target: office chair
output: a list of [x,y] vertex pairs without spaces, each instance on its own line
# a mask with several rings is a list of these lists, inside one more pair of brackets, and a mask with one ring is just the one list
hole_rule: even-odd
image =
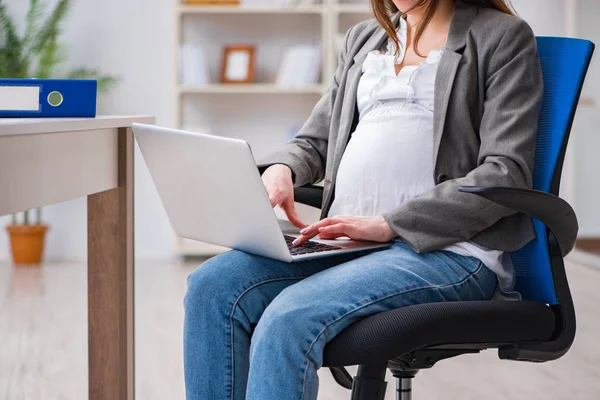
[[[412,380],[419,370],[432,367],[438,361],[463,354],[476,353],[486,349],[498,349],[499,358],[519,361],[542,362],[558,359],[568,351],[574,339],[576,322],[574,308],[562,258],[574,248],[578,227],[577,219],[570,205],[558,197],[563,162],[571,128],[584,80],[595,46],[590,41],[552,37],[538,37],[537,41],[542,67],[545,91],[537,140],[532,190],[503,187],[459,187],[460,191],[479,196],[532,217],[537,237],[520,250],[510,254],[516,269],[516,288],[522,295],[523,301],[474,301],[435,303],[409,306],[368,317],[353,324],[329,342],[324,351],[324,366],[329,367],[336,381],[352,391],[351,400],[384,400],[386,387],[385,376],[388,367],[397,381],[397,400],[412,399]],[[314,185],[295,189],[295,201],[321,208],[322,188]],[[357,376],[353,379],[343,366],[359,365]]]

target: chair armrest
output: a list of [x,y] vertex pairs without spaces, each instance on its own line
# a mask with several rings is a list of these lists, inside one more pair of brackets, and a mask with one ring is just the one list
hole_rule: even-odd
[[506,187],[490,187],[460,186],[458,191],[478,195],[495,203],[523,213],[539,220],[547,226],[556,238],[563,257],[573,249],[577,237],[578,227],[578,222],[574,211],[570,205],[564,200],[555,195],[537,190]]
[[299,203],[305,204],[317,208],[322,208],[323,191],[323,187],[319,186],[311,185],[306,186],[300,187],[294,189],[294,200]]

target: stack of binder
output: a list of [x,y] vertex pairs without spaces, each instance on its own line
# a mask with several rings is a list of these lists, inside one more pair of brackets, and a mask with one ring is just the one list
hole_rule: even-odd
[[97,80],[70,80],[48,79],[0,79],[0,117],[11,118],[74,117],[86,117],[93,118],[96,114]]

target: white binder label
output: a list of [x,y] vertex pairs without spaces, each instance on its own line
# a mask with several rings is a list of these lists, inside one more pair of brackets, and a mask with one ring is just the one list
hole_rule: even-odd
[[40,86],[0,86],[0,111],[39,111],[39,104]]

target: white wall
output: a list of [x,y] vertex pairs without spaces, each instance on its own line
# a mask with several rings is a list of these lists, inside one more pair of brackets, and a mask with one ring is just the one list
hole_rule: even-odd
[[[600,150],[600,114],[598,110],[600,106],[600,53],[596,51],[589,70],[584,89],[585,95],[594,97],[597,105],[592,108],[579,108],[575,121],[572,134],[572,142],[576,156],[576,195],[575,208],[579,221],[581,237],[600,237],[600,188],[600,158],[598,154]],[[578,36],[592,41],[600,46],[600,27],[598,23],[600,15],[600,3],[596,0],[578,0],[579,10],[578,15],[579,21]]]
[[[123,80],[115,91],[101,100],[99,109],[101,113],[138,114],[156,115],[158,124],[170,126],[174,125],[173,89],[175,73],[174,24],[174,8],[176,0],[75,0],[72,12],[65,27],[64,41],[68,47],[71,65],[97,67],[105,72],[119,75]],[[580,109],[574,129],[573,142],[578,151],[576,163],[577,189],[575,206],[579,216],[582,236],[600,236],[600,211],[596,205],[600,196],[600,186],[596,172],[600,167],[596,154],[600,146],[600,137],[594,128],[600,125],[600,116],[595,109]],[[144,164],[138,152],[136,159],[136,253],[141,258],[168,258],[174,255],[173,234]],[[45,219],[52,227],[49,236],[47,254],[49,259],[83,259],[86,253],[85,199],[79,199],[45,208]],[[521,16],[528,20],[538,35],[564,35],[563,0],[513,0],[513,4]],[[600,38],[600,29],[596,21],[600,15],[600,4],[595,0],[580,0],[580,36],[592,39]],[[600,72],[596,66],[591,68],[586,88],[586,94],[595,94],[600,87]],[[4,0],[9,9],[20,15],[24,13],[28,2],[21,0]],[[0,234],[0,258],[6,257],[8,246],[4,230]],[[0,226],[4,226],[8,219],[4,218],[0,220]]]
[[[74,6],[64,28],[64,42],[68,49],[69,63],[72,67],[81,66],[97,67],[104,72],[121,76],[121,83],[114,91],[100,101],[99,114],[122,114],[155,115],[159,125],[173,125],[174,115],[172,98],[175,72],[174,25],[174,0],[101,0],[73,0]],[[136,255],[143,258],[163,258],[172,257],[174,253],[173,234],[143,161],[138,151],[136,155],[135,217],[136,221]],[[51,226],[46,254],[49,259],[82,259],[86,257],[86,202],[84,198],[44,208],[45,219]],[[6,0],[5,5],[16,15],[23,16],[29,2],[24,0]],[[6,257],[8,250],[7,238],[3,229],[0,233],[0,257]],[[4,227],[9,218],[0,219],[0,226]]]

